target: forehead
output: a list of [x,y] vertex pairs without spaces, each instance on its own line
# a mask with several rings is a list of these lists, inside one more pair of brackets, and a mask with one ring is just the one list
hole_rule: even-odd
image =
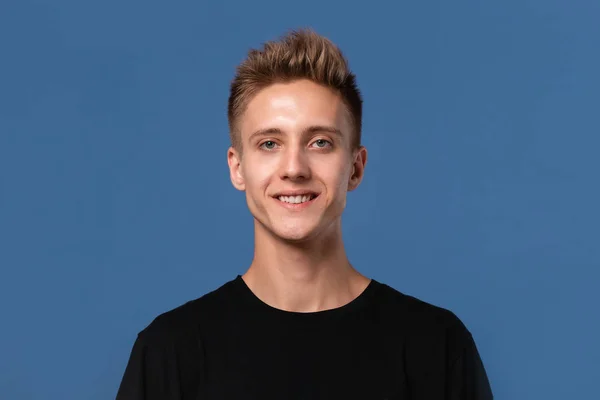
[[249,102],[244,113],[241,115],[239,127],[243,137],[247,137],[255,130],[276,128],[284,132],[294,133],[315,125],[329,126],[338,130],[345,136],[350,134],[350,126],[348,113],[340,95],[331,89],[307,80],[288,83],[279,83],[268,86],[257,93]]

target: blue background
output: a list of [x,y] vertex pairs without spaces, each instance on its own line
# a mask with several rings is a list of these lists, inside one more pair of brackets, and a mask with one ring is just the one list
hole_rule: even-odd
[[252,222],[243,194],[232,187],[228,178],[226,106],[229,80],[249,49],[296,27],[311,26],[337,43],[349,58],[365,98],[363,138],[370,154],[364,183],[350,195],[343,226],[350,261],[362,272],[404,292],[454,311],[474,334],[497,399],[595,398],[600,377],[600,294],[600,211],[600,157],[600,2],[548,0],[432,2],[263,1],[257,2],[58,1],[2,0],[0,10],[0,399],[108,399],[115,395],[136,334],[157,315],[212,290],[246,270],[252,257]]

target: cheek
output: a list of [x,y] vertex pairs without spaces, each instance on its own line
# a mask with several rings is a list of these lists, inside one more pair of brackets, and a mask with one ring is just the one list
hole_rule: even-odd
[[350,171],[347,164],[349,162],[343,157],[337,157],[324,160],[325,162],[316,163],[315,166],[316,178],[324,183],[329,193],[328,196],[331,200],[338,201],[337,197],[347,192]]
[[264,191],[268,185],[271,177],[270,169],[269,166],[262,163],[256,163],[250,164],[250,163],[244,166],[244,180],[246,184],[246,191],[257,192]]
[[347,192],[348,186],[348,176],[346,172],[334,174],[329,174],[323,177],[329,189],[333,193],[329,194],[334,197],[338,197],[340,201],[339,196],[343,196]]

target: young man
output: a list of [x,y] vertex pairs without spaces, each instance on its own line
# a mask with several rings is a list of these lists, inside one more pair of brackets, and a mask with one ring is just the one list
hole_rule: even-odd
[[342,239],[341,218],[348,192],[357,188],[363,178],[368,153],[361,143],[361,98],[355,79],[339,49],[327,39],[311,31],[297,31],[248,54],[232,83],[228,111],[232,145],[227,156],[233,187],[245,192],[248,207],[254,218],[255,244],[254,258],[248,270],[212,292],[161,315],[138,334],[116,399],[121,400],[329,399],[391,400],[396,399],[465,399],[474,400],[493,399],[487,377],[471,333],[453,313],[411,297],[359,273],[348,261]]

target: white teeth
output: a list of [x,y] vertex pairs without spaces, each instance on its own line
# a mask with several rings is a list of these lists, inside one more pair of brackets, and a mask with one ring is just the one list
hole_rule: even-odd
[[278,199],[283,202],[295,204],[303,203],[312,199],[312,195],[306,195],[302,196],[279,196]]

